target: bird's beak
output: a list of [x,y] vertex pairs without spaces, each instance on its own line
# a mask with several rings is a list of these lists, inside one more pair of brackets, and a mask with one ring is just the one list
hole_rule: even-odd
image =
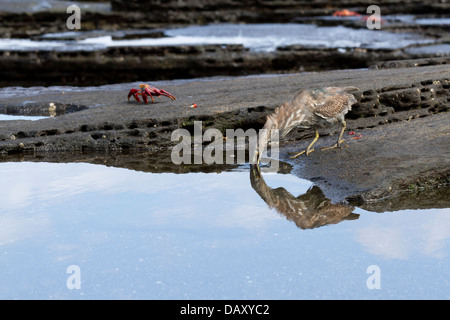
[[265,129],[261,132],[260,133],[258,141],[258,147],[256,152],[254,153],[253,164],[259,165],[260,161],[269,139],[271,129]]

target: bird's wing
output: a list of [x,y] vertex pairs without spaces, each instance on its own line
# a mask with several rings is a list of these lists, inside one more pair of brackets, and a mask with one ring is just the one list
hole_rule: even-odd
[[357,102],[354,96],[350,93],[337,91],[337,92],[330,93],[321,95],[319,99],[312,99],[313,104],[312,111],[317,115],[323,118],[331,118],[335,117],[339,115],[344,115],[350,110],[352,105]]

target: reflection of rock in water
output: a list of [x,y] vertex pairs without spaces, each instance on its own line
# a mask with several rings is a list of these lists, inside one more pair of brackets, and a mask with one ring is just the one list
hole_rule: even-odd
[[333,204],[323,193],[319,187],[315,186],[309,189],[305,194],[295,197],[283,188],[272,189],[265,183],[258,166],[252,166],[250,170],[250,180],[253,188],[267,204],[271,208],[275,209],[289,220],[294,222],[300,229],[311,229],[330,224],[335,224],[345,220],[351,220],[358,219],[360,215],[352,213],[354,207],[346,204]]

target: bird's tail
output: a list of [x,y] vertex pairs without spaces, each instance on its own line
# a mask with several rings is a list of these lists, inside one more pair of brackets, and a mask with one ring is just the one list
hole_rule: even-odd
[[361,98],[363,94],[360,88],[353,86],[342,87],[341,91],[351,95],[349,103],[349,110],[351,110],[351,105],[352,105],[358,102]]

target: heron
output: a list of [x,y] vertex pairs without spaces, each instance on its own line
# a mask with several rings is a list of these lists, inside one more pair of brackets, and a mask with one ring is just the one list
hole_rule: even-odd
[[356,98],[350,93],[361,89],[355,87],[350,86],[346,87],[327,87],[316,89],[300,90],[295,93],[291,99],[280,106],[268,117],[259,138],[257,152],[254,152],[253,163],[259,164],[265,147],[269,141],[272,130],[279,130],[279,138],[282,139],[294,128],[315,129],[315,136],[313,140],[306,149],[298,153],[290,158],[294,159],[305,153],[307,156],[314,151],[313,147],[319,138],[319,129],[337,124],[341,124],[341,130],[336,143],[330,147],[322,148],[322,150],[327,150],[336,148],[340,148],[343,142],[342,137],[346,127],[345,115],[351,110],[351,106],[357,102]]

